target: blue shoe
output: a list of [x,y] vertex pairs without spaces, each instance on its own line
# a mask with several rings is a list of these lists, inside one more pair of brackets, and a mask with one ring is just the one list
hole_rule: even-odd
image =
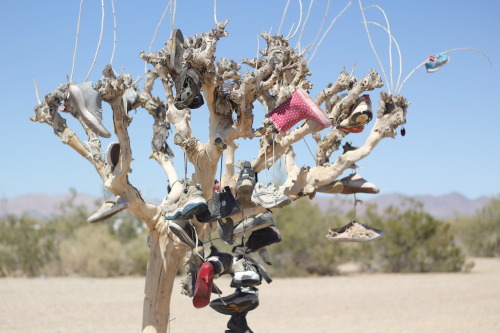
[[425,64],[428,73],[434,72],[438,70],[440,67],[449,62],[450,57],[445,53],[439,53],[441,54],[433,55],[429,56]]

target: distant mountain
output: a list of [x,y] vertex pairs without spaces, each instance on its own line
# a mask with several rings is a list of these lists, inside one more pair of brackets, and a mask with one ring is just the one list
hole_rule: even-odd
[[[4,216],[8,214],[19,215],[25,213],[36,218],[46,219],[60,211],[60,206],[68,202],[71,199],[72,193],[57,195],[35,194],[21,196],[10,199],[0,199],[0,216]],[[451,218],[457,216],[468,216],[473,215],[489,201],[489,197],[482,197],[475,199],[469,199],[461,194],[457,193],[451,193],[444,195],[437,196],[429,195],[422,195],[412,196],[413,199],[423,203],[425,210],[436,218],[441,219]],[[358,206],[358,212],[361,214],[368,204],[373,204],[377,205],[377,211],[381,212],[390,205],[397,206],[403,206],[405,195],[398,193],[375,195],[360,195],[358,199],[362,199],[365,204]],[[327,196],[317,195],[312,201],[323,210],[331,209],[337,210],[341,213],[347,212],[353,208],[353,196],[347,196],[333,195]],[[98,197],[80,193],[77,193],[73,199],[75,205],[83,205],[92,211],[98,208],[103,199]]]
[[[419,195],[411,196],[411,198],[423,204],[424,210],[433,216],[438,219],[446,219],[458,216],[470,216],[475,214],[489,202],[490,198],[484,196],[474,199],[470,199],[459,193],[452,193],[438,196],[430,195]],[[404,201],[408,196],[398,193],[391,193],[380,195],[364,195],[361,199],[364,204],[358,206],[358,212],[362,212],[368,204],[376,204],[378,213],[390,206],[400,207],[404,206]],[[353,209],[353,196],[336,195],[331,197],[321,196],[316,196],[313,200],[322,210],[331,209],[337,210],[341,212],[346,212]]]
[[[4,198],[0,200],[0,216],[11,215],[19,215],[26,214],[39,219],[46,219],[60,211],[61,205],[68,203],[72,196],[71,192],[64,194],[57,195],[35,194],[31,194],[8,199]],[[90,210],[96,209],[99,206],[98,202],[99,198],[86,194],[76,193],[72,203],[77,206],[83,205]]]

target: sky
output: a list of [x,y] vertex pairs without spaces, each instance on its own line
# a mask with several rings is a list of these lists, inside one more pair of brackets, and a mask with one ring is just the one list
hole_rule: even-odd
[[[499,195],[500,191],[500,105],[497,101],[500,57],[500,3],[496,0],[462,1],[413,1],[365,0],[363,6],[379,5],[387,15],[392,33],[402,52],[402,80],[429,55],[456,48],[472,48],[481,50],[489,55],[493,65],[480,53],[468,50],[450,52],[450,62],[435,73],[428,74],[423,67],[416,71],[402,88],[401,94],[411,102],[407,116],[406,135],[382,140],[369,156],[358,162],[360,175],[379,186],[381,194],[398,192],[409,195],[460,193],[470,198]],[[11,198],[33,193],[62,194],[73,188],[80,193],[103,195],[103,186],[94,168],[71,148],[63,144],[48,125],[29,121],[37,102],[33,81],[36,80],[41,98],[65,82],[71,74],[80,4],[79,0],[17,1],[0,0],[0,51],[1,95],[0,148],[3,154],[0,165],[0,197]],[[323,32],[346,5],[348,1],[333,1],[326,16],[327,0],[315,0],[306,23],[309,1],[303,0],[303,20],[290,44],[302,48],[314,42],[325,16],[326,21],[319,39],[324,39],[317,49],[312,45],[309,57],[316,51],[309,64],[312,75],[309,79],[314,85],[310,93],[313,97],[330,82],[334,82],[343,68],[361,79],[373,67],[382,75],[382,69],[370,46],[358,1],[354,1],[323,38]],[[226,28],[230,36],[219,41],[216,57],[232,58],[241,64],[241,59],[257,56],[257,50],[266,46],[259,34],[264,31],[286,35],[297,28],[300,10],[299,1],[291,0],[282,24],[286,0],[256,0],[252,1],[218,0],[216,14],[218,21],[230,20]],[[114,4],[116,15],[116,46],[112,64],[118,72],[130,73],[134,78],[144,77],[145,66],[138,54],[143,50],[159,51],[171,34],[172,22],[169,10],[159,26],[160,20],[168,1],[116,0]],[[134,119],[129,129],[134,157],[130,182],[139,189],[148,201],[165,197],[168,179],[158,164],[150,158],[153,119],[144,109],[130,112]],[[73,77],[74,82],[83,82],[92,66],[101,29],[101,0],[84,0],[82,10]],[[173,25],[188,37],[214,28],[214,2],[209,0],[177,1]],[[113,14],[110,0],[105,0],[103,37],[98,55],[89,79],[95,83],[101,78],[101,71],[112,58],[114,41]],[[376,113],[380,91],[387,91],[391,83],[391,72],[388,35],[378,25],[370,24],[369,28],[387,78],[385,86],[369,93]],[[207,141],[208,110],[203,107],[192,111],[192,128],[200,140]],[[256,144],[243,139],[235,160],[252,160],[257,154]],[[303,140],[295,145],[297,165],[313,165],[313,160]],[[366,20],[385,25],[384,16],[376,7],[365,10]],[[392,82],[394,87],[398,80],[400,63],[393,44]],[[104,103],[103,122],[108,129],[113,130],[111,108]],[[81,125],[69,116],[67,123],[83,140],[87,140]],[[175,165],[179,175],[183,175],[182,152],[175,146]],[[368,131],[350,135],[346,139],[362,146]],[[265,111],[256,104],[254,128],[258,127]],[[117,137],[102,140],[103,151]],[[307,137],[306,142],[314,149],[313,138]]]

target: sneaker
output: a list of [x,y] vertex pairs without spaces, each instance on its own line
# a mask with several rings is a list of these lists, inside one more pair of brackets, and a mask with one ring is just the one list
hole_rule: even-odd
[[258,273],[253,270],[249,269],[249,270],[237,272],[234,275],[231,282],[230,287],[254,287],[261,284],[261,277]]
[[291,203],[291,199],[287,196],[279,193],[273,183],[266,186],[261,183],[256,183],[252,195],[251,200],[254,204],[259,205],[263,207],[268,209],[273,208],[280,208],[285,206]]
[[214,269],[214,274],[219,276],[224,274],[228,274],[232,272],[233,258],[232,254],[221,252],[213,245],[211,247],[211,252],[209,256],[206,260],[211,263]]
[[441,54],[433,55],[429,56],[427,60],[426,61],[425,66],[428,73],[431,73],[436,71],[442,66],[449,62],[450,58],[448,54],[444,53],[439,53]]
[[330,229],[326,237],[329,241],[336,242],[366,242],[375,240],[383,236],[383,231],[363,224],[355,221],[353,221],[342,227]]
[[119,161],[120,153],[121,152],[120,145],[118,142],[111,142],[108,146],[106,154],[108,166],[109,165],[113,171],[114,167],[115,168]]
[[239,247],[235,247],[234,249],[233,247],[233,252],[239,256],[239,258],[243,259],[249,262],[254,265],[257,269],[259,274],[268,284],[272,282],[272,279],[265,269],[259,262],[254,259],[241,248]]
[[210,302],[210,307],[216,311],[222,314],[231,315],[239,313],[245,313],[249,311],[253,310],[258,307],[259,301],[256,288],[248,289],[237,288],[233,294],[221,298],[215,299]]
[[128,208],[128,202],[119,196],[117,196],[115,201],[105,201],[98,211],[90,216],[87,220],[89,223],[93,223],[103,221],[111,217],[117,213],[124,210]]
[[328,185],[318,187],[317,190],[318,192],[327,193],[334,193],[349,194],[360,193],[375,194],[379,193],[378,187],[374,184],[366,181],[359,173],[355,173],[348,176],[332,183]]
[[194,227],[189,219],[176,219],[174,220],[169,220],[169,228],[183,243],[187,245],[192,249],[194,249],[196,240],[196,231]]
[[213,197],[208,202],[208,209],[210,214],[200,214],[196,216],[199,222],[204,223],[208,223],[213,222],[220,219],[224,219],[240,213],[240,210],[237,202],[228,186],[225,186],[223,192],[217,192],[213,193]]
[[197,71],[193,68],[187,66],[183,66],[180,71],[179,76],[175,80],[176,95],[174,100],[174,104],[177,109],[183,109],[187,107],[191,109],[195,109],[201,107],[204,103],[203,97],[200,92],[202,85],[199,78]]
[[272,216],[270,212],[266,212],[251,216],[246,218],[239,223],[236,227],[233,232],[234,238],[238,238],[242,237],[244,233],[250,233],[257,230],[270,226],[274,223]]
[[349,128],[358,128],[367,124],[372,118],[372,107],[370,98],[368,94],[360,95],[352,108],[352,110],[348,118],[344,119],[337,127],[346,129]]
[[281,235],[279,231],[275,225],[272,225],[255,231],[251,234],[246,243],[247,253],[255,252],[262,248],[282,241]]
[[126,89],[122,97],[123,102],[126,113],[127,112],[131,111],[133,109],[138,107],[139,97],[139,96],[136,91],[133,87]]
[[330,121],[327,115],[312,99],[303,89],[299,88],[292,94],[292,96],[270,112],[267,116],[273,123],[280,133],[285,133],[296,124],[303,119],[311,119],[316,121],[321,124],[323,128],[330,126]]
[[92,86],[92,82],[86,82],[81,84],[71,84],[69,87],[69,97],[65,105],[65,111],[69,112],[74,111],[81,117],[81,119],[89,129],[99,136],[106,138],[110,138],[111,134],[104,126],[102,123],[102,100],[100,95]]
[[183,58],[183,53],[184,49],[183,48],[184,40],[183,35],[180,29],[174,29],[170,40],[168,41],[169,45],[168,45],[170,57],[170,63],[169,61],[170,68],[174,75],[179,75],[181,70]]
[[344,194],[365,193],[371,194],[375,194],[379,193],[378,187],[374,184],[366,181],[359,173],[355,173],[348,176],[340,180],[343,185],[343,189],[340,193]]
[[165,219],[169,220],[178,219],[188,219],[193,217],[194,215],[199,214],[206,210],[208,206],[206,201],[202,190],[200,184],[194,185],[189,185],[185,188],[184,193],[179,200],[175,209],[165,211]]
[[246,313],[236,313],[238,314],[233,314],[227,324],[227,328],[230,330],[226,330],[225,333],[253,333],[253,332],[248,326],[248,324],[246,320]]
[[234,223],[232,219],[228,217],[224,219],[218,219],[217,222],[217,228],[220,239],[231,246],[233,243],[233,241]]
[[195,308],[202,308],[206,306],[210,303],[210,299],[213,285],[214,271],[212,264],[208,262],[204,262],[201,266],[197,276],[194,293],[193,300],[193,304]]
[[249,161],[245,161],[242,168],[238,179],[236,185],[236,196],[238,199],[243,198],[247,198],[251,196],[254,187],[256,183],[255,173]]

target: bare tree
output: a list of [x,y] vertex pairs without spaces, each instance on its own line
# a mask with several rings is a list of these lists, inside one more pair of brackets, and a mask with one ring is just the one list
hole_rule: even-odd
[[[178,74],[171,64],[171,52],[169,47],[153,53],[141,53],[141,59],[155,67],[148,72],[142,92],[133,85],[131,76],[127,74],[116,77],[110,65],[103,72],[104,76],[94,87],[104,101],[110,104],[113,111],[114,131],[119,142],[119,158],[116,165],[112,165],[102,157],[100,138],[77,113],[71,113],[80,121],[88,136],[88,141],[82,141],[67,125],[59,110],[68,97],[72,83],[60,86],[35,107],[35,113],[30,120],[50,125],[63,143],[68,145],[93,165],[108,190],[128,203],[128,210],[144,221],[150,233],[151,242],[146,279],[143,315],[143,332],[167,332],[170,309],[170,301],[175,274],[189,248],[172,233],[163,215],[163,209],[180,196],[183,188],[166,148],[153,151],[152,156],[164,170],[172,190],[160,205],[145,202],[139,190],[130,183],[128,175],[131,171],[132,154],[128,129],[131,122],[126,105],[123,100],[125,92],[131,88],[139,95],[139,105],[154,117],[153,137],[171,125],[175,130],[174,143],[180,146],[195,170],[189,182],[201,184],[206,200],[213,196],[212,188],[220,160],[224,156],[225,172],[220,184],[234,189],[236,182],[234,155],[238,147],[235,141],[242,138],[260,140],[260,147],[251,164],[256,173],[268,168],[280,158],[284,156],[287,179],[279,190],[294,200],[306,196],[312,198],[318,188],[332,183],[348,168],[371,153],[382,138],[395,137],[397,127],[404,124],[408,103],[404,97],[381,92],[378,114],[362,147],[346,151],[330,162],[331,157],[349,133],[340,129],[339,124],[347,117],[361,94],[383,86],[381,78],[374,69],[359,80],[343,70],[334,83],[330,84],[316,96],[315,101],[327,114],[332,124],[325,134],[321,124],[311,119],[304,120],[299,126],[284,133],[277,132],[268,118],[256,127],[253,112],[255,102],[261,103],[267,113],[289,98],[297,89],[309,90],[313,85],[308,80],[310,73],[303,52],[298,53],[282,35],[261,34],[267,44],[260,56],[242,61],[254,71],[241,73],[239,64],[233,60],[215,57],[217,42],[226,35],[226,22],[217,22],[215,29],[185,40],[183,44],[182,62],[196,71],[202,84],[203,95],[209,112],[209,141],[200,143],[190,126],[191,112],[190,108],[178,109],[174,104],[176,92],[174,80]],[[311,134],[316,142],[316,164],[309,167],[300,167],[295,164],[293,144]],[[200,223],[194,218],[193,223],[200,238],[205,240],[214,230],[213,225]],[[236,220],[265,211],[261,206],[242,208]],[[161,81],[165,98],[152,95],[154,82]]]

